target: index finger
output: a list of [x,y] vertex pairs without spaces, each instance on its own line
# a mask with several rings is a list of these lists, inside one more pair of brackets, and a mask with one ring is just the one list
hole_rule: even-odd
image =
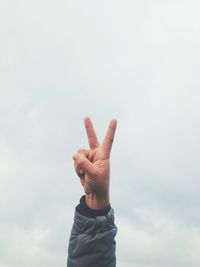
[[87,134],[88,138],[89,145],[91,149],[98,147],[99,145],[98,138],[97,140],[96,134],[94,129],[90,118],[86,117],[84,121]]
[[111,149],[112,148],[112,144],[114,139],[115,131],[116,131],[117,121],[116,119],[112,119],[110,123],[106,134],[103,142],[102,146],[105,152],[107,157],[109,158]]

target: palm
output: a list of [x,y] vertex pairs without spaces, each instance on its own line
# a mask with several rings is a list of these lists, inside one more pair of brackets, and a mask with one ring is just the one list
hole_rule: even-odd
[[104,152],[101,147],[89,152],[89,158],[88,158],[93,164],[96,173],[97,174],[92,176],[86,172],[85,175],[85,186],[83,182],[84,189],[89,192],[94,191],[98,191],[102,189],[107,185],[109,181],[109,177],[110,163],[109,159],[105,157]]

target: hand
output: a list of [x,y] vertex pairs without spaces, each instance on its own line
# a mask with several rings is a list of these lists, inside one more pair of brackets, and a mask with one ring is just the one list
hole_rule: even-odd
[[97,209],[101,209],[107,207],[109,204],[109,192],[110,170],[110,154],[117,124],[117,122],[114,118],[110,123],[102,145],[99,144],[97,137],[90,118],[85,118],[84,122],[88,138],[90,149],[79,149],[73,157],[74,162],[74,166],[77,174],[80,178],[81,183],[84,189],[86,196],[86,203],[90,208]]

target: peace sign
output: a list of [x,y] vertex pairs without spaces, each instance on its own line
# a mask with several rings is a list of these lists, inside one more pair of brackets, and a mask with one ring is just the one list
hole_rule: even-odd
[[115,119],[111,120],[109,126],[102,144],[100,145],[93,126],[91,119],[87,117],[84,121],[86,131],[88,139],[89,147],[91,149],[79,149],[73,157],[74,162],[74,166],[77,174],[81,179],[80,180],[86,194],[86,198],[89,195],[94,199],[103,201],[106,200],[106,204],[109,200],[109,190],[110,168],[110,154],[113,142],[117,124],[117,120]]
[[[106,134],[102,145],[102,148],[107,157],[109,158],[115,133],[117,122],[114,118],[110,123]],[[90,118],[85,118],[85,126],[88,138],[89,145],[91,150],[96,148],[100,146],[94,129],[91,121]]]

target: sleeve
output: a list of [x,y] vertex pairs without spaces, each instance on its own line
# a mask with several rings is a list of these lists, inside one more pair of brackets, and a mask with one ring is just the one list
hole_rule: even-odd
[[70,237],[68,250],[68,254],[67,267],[93,267],[91,266],[100,267],[116,267],[116,261],[115,250],[116,246],[115,237],[117,232],[117,228],[114,222],[114,211],[109,205],[106,209],[100,210],[93,210],[86,206],[85,201],[85,196],[83,196],[80,201],[80,204],[76,207],[74,221]]

